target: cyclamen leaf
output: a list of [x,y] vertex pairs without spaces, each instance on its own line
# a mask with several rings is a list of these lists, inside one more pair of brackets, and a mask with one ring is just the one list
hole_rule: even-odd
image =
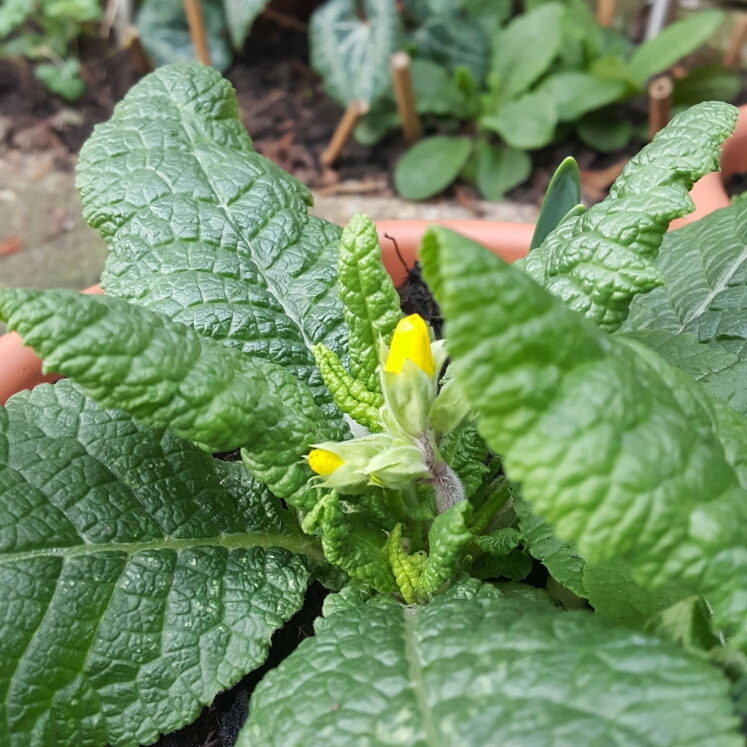
[[73,379],[100,405],[122,409],[144,424],[167,428],[211,452],[225,452],[244,446],[242,456],[255,475],[280,497],[303,496],[311,471],[301,460],[313,444],[329,439],[334,429],[326,423],[323,413],[314,403],[308,388],[286,370],[270,362],[252,359],[235,350],[227,348],[164,316],[119,299],[102,296],[85,296],[69,291],[34,291],[21,289],[0,291],[0,315],[44,360],[45,371],[52,370]]
[[619,747],[738,747],[743,744],[728,695],[728,681],[710,664],[660,639],[600,625],[591,614],[556,612],[541,600],[503,598],[498,590],[471,580],[434,599],[426,606],[406,607],[396,604],[362,604],[349,595],[337,612],[317,623],[317,635],[302,642],[297,650],[263,678],[251,697],[248,721],[239,738],[238,747],[306,747],[323,741],[331,747],[359,744],[369,747],[496,747],[504,745],[615,745]]
[[720,146],[735,126],[737,111],[734,107],[718,102],[708,102],[691,108],[679,115],[628,163],[605,200],[578,217],[565,221],[547,237],[541,246],[528,254],[524,267],[529,275],[572,308],[584,314],[602,328],[611,332],[616,330],[626,318],[631,301],[637,294],[646,293],[663,284],[665,279],[654,263],[665,233],[671,220],[691,212],[694,206],[688,192],[696,180],[719,167]]
[[245,43],[254,22],[268,4],[269,0],[223,0],[224,11],[226,18],[226,24],[230,33],[233,45],[236,50],[241,50]]
[[[389,58],[399,48],[400,24],[394,0],[328,0],[312,14],[309,31],[311,65],[323,78],[326,92],[341,105],[345,107],[356,99],[371,104],[388,90],[390,85]],[[359,7],[363,15],[358,14]]]
[[321,341],[344,359],[346,350],[346,332],[336,286],[336,264],[341,228],[306,214],[312,199],[307,187],[255,152],[239,118],[234,89],[214,69],[195,63],[162,67],[139,82],[117,106],[110,121],[99,126],[81,150],[77,180],[87,221],[100,232],[110,248],[102,283],[107,292],[163,313],[226,345],[285,366],[311,387],[315,399],[331,419],[342,420],[315,366],[310,346]]
[[120,411],[100,409],[68,380],[16,395],[0,411],[0,511],[4,518],[0,541],[0,593],[3,599],[0,645],[2,707],[0,721],[3,744],[33,746],[138,747],[191,722],[215,696],[265,661],[272,633],[301,606],[309,577],[308,563],[298,552],[320,559],[320,547],[291,527],[286,510],[238,465],[215,465],[213,458],[168,431],[141,426]]
[[522,494],[535,512],[552,523],[559,538],[572,542],[591,565],[616,557],[629,563],[636,581],[651,588],[673,580],[707,597],[714,609],[714,620],[736,647],[747,647],[747,618],[744,605],[747,571],[747,420],[719,400],[709,397],[690,376],[668,365],[650,349],[634,341],[607,336],[527,277],[469,240],[436,227],[427,234],[421,256],[426,279],[435,279],[455,373],[480,417],[479,427],[490,448],[502,455],[507,477],[522,484]]
[[348,344],[350,356],[350,370],[354,378],[364,383],[370,392],[381,392],[378,371],[379,362],[378,354],[380,339],[389,344],[398,321],[402,318],[399,297],[390,278],[381,261],[381,251],[375,224],[367,215],[356,214],[350,220],[343,232],[338,263],[338,279],[339,293],[344,305],[345,320],[348,327]]

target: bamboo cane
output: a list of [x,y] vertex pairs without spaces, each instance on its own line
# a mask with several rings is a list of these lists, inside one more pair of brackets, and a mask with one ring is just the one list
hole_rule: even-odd
[[596,11],[596,19],[600,26],[607,27],[612,27],[616,8],[616,0],[598,0]]
[[406,52],[398,51],[393,54],[390,61],[395,98],[406,142],[411,146],[421,138],[422,132],[420,119],[416,109],[415,93],[412,81],[410,58]]
[[200,0],[184,0],[184,5],[187,17],[190,34],[195,50],[197,59],[204,64],[210,66],[211,61],[207,38],[207,34],[205,29]]
[[673,82],[671,76],[667,75],[662,75],[651,81],[648,88],[649,100],[649,140],[652,140],[656,134],[668,124],[670,118],[673,88]]
[[338,158],[342,149],[350,136],[359,118],[365,115],[369,110],[368,104],[359,100],[355,100],[348,107],[339,122],[333,134],[327,147],[322,153],[320,157],[320,161],[323,166],[331,166]]

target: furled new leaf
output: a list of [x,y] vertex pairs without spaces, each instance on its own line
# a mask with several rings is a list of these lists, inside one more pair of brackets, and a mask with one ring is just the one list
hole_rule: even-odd
[[168,431],[142,426],[120,411],[100,409],[68,380],[16,395],[0,411],[0,512],[4,516],[0,542],[0,591],[3,601],[0,625],[0,687],[3,703],[0,720],[1,743],[39,747],[70,745],[137,747],[191,722],[214,697],[264,662],[273,632],[301,606],[309,577],[308,564],[298,552],[320,559],[320,547],[294,530],[285,509],[238,464],[220,463]]
[[569,213],[581,203],[581,186],[579,169],[576,160],[569,156],[560,165],[555,172],[547,189],[537,221],[530,245],[530,251],[540,246],[550,232],[554,230]]
[[338,263],[338,279],[339,293],[344,305],[345,318],[348,328],[348,340],[351,374],[373,392],[381,391],[378,373],[380,339],[389,345],[396,325],[402,316],[398,294],[381,261],[381,252],[375,223],[363,213],[352,216],[343,232]]
[[728,695],[728,681],[707,662],[657,638],[602,626],[590,614],[557,612],[543,600],[504,598],[498,590],[473,580],[457,586],[424,607],[362,603],[349,596],[337,612],[317,624],[317,636],[304,640],[296,651],[264,678],[252,695],[248,720],[237,747],[305,747],[318,743],[321,735],[330,747],[364,744],[368,747],[497,747],[505,745],[615,745],[619,747],[739,747],[742,743]]
[[315,404],[307,387],[279,365],[251,357],[198,334],[191,328],[120,299],[102,296],[85,296],[69,291],[0,290],[0,318],[43,358],[45,370],[53,370],[78,382],[88,395],[103,406],[121,408],[142,423],[166,428],[212,452],[231,451],[241,446],[245,464],[279,496],[301,500],[312,472],[301,460],[312,444],[327,440],[335,431]]
[[535,512],[549,521],[560,538],[573,543],[589,564],[598,564],[616,558],[628,562],[636,581],[652,588],[673,580],[707,597],[714,609],[714,620],[735,646],[747,647],[747,617],[745,613],[747,548],[747,421],[723,402],[708,396],[688,374],[671,367],[645,345],[620,337],[609,337],[524,275],[471,241],[436,227],[428,233],[421,255],[426,278],[437,290],[455,373],[480,417],[479,427],[490,448],[502,455],[507,477],[521,483],[523,496]]
[[311,17],[309,35],[311,64],[324,80],[326,92],[341,105],[346,106],[357,99],[371,104],[390,87],[389,58],[397,50],[401,30],[394,0],[327,0]]
[[239,117],[234,89],[215,70],[196,63],[164,67],[140,81],[117,106],[110,121],[98,126],[81,151],[77,179],[87,220],[106,240],[110,251],[102,282],[107,293],[147,306],[245,353],[281,364],[310,386],[317,402],[331,419],[341,419],[314,363],[310,346],[321,341],[344,358],[346,331],[335,284],[340,228],[306,214],[312,197],[304,185],[255,152]]
[[664,283],[664,277],[654,263],[664,235],[671,220],[691,212],[694,206],[688,192],[696,180],[719,167],[720,145],[734,128],[737,110],[733,107],[719,102],[708,102],[694,107],[680,114],[628,163],[605,200],[582,215],[565,221],[547,237],[541,246],[528,254],[524,265],[528,274],[573,309],[582,313],[608,332],[616,330],[627,317],[630,303],[637,294],[648,292]]

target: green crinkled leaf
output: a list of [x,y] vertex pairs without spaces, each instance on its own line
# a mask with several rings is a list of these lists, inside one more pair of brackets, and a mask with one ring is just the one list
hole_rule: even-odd
[[336,430],[326,422],[323,412],[315,405],[308,387],[279,365],[259,359],[252,359],[160,314],[112,297],[86,296],[69,291],[10,290],[0,290],[0,316],[42,357],[46,371],[55,371],[79,383],[89,396],[102,405],[122,409],[144,424],[164,427],[214,453],[242,448],[242,457],[254,474],[269,486],[276,495],[289,498],[294,494],[303,494],[311,471],[302,460],[312,444],[327,440]]
[[473,581],[458,585],[424,607],[404,607],[394,603],[374,606],[349,598],[338,612],[317,623],[317,635],[302,642],[298,649],[264,678],[252,695],[249,719],[240,736],[237,747],[306,747],[322,740],[331,747],[365,744],[369,747],[501,747],[505,745],[615,745],[619,747],[737,747],[743,744],[728,696],[728,681],[705,661],[659,639],[599,625],[591,614],[555,612],[544,600],[503,598],[497,589]]
[[521,550],[515,549],[504,555],[491,556],[486,554],[472,564],[471,575],[482,580],[506,578],[514,582],[519,582],[523,580],[530,574],[533,564],[532,559]]
[[529,506],[520,497],[515,495],[514,506],[518,519],[518,527],[521,534],[523,546],[533,557],[542,562],[555,580],[578,596],[584,598],[589,597],[584,582],[585,561],[571,545],[557,537],[551,525],[540,517],[533,514]]
[[254,22],[268,4],[269,0],[223,0],[223,5],[226,21],[233,45],[236,50],[241,50],[245,43]]
[[311,66],[322,76],[327,93],[341,105],[346,106],[356,99],[371,104],[391,86],[389,66],[390,55],[397,50],[401,31],[394,0],[328,0],[312,14],[309,28],[310,56]]
[[394,593],[398,588],[384,549],[386,539],[382,532],[367,530],[350,515],[344,513],[340,504],[340,498],[336,491],[331,491],[319,499],[304,520],[303,527],[305,532],[312,533],[319,529],[325,557],[331,564],[338,566],[348,573],[351,577],[368,585],[383,594]]
[[481,536],[475,538],[475,544],[487,554],[499,556],[507,555],[520,544],[522,537],[522,533],[518,530],[512,527],[504,527],[490,534]]
[[480,429],[491,449],[502,455],[507,477],[522,484],[522,494],[534,511],[552,523],[559,538],[573,543],[588,562],[596,565],[616,557],[629,563],[636,581],[652,588],[672,580],[706,596],[714,609],[714,620],[736,647],[747,646],[746,586],[747,582],[747,420],[719,400],[708,396],[689,375],[671,367],[645,345],[620,337],[610,338],[527,277],[474,243],[436,227],[427,235],[421,255],[427,280],[435,279],[455,373],[480,417]]
[[484,441],[473,424],[471,424],[450,432],[445,435],[439,447],[443,457],[458,476],[464,488],[465,494],[468,498],[477,490],[488,470],[485,461],[488,455],[488,450]]
[[428,594],[434,594],[445,583],[457,575],[464,549],[474,538],[468,527],[472,514],[472,508],[468,501],[462,500],[435,518],[428,535],[429,545],[429,554],[422,571],[418,588]]
[[678,334],[687,333],[695,335],[700,342],[747,341],[747,203],[738,203],[733,206],[716,211],[665,236],[655,264],[665,282],[662,287],[636,299],[631,305],[629,318],[623,330],[662,329]]
[[643,587],[635,581],[630,569],[624,562],[612,561],[602,565],[589,565],[584,570],[583,579],[589,601],[598,617],[614,625],[638,629],[643,629],[650,620],[670,607],[688,596],[689,590],[675,583],[652,589]]
[[561,23],[565,10],[560,2],[547,2],[524,14],[519,15],[494,37],[492,72],[496,77],[497,93],[500,102],[507,102],[525,92],[548,69],[560,50],[562,38]]
[[158,311],[226,345],[285,366],[311,387],[315,400],[332,419],[341,419],[314,363],[310,346],[321,341],[343,358],[346,350],[346,330],[335,284],[340,227],[306,214],[312,197],[305,186],[254,151],[240,120],[234,89],[214,70],[195,63],[164,67],[140,81],[117,106],[110,121],[99,126],[81,150],[77,179],[87,220],[107,240],[109,254],[102,282],[106,292]]
[[350,358],[350,370],[354,378],[362,382],[372,392],[380,392],[381,388],[377,371],[380,339],[389,344],[398,321],[402,318],[399,297],[390,277],[381,262],[381,250],[374,222],[367,215],[357,214],[351,218],[343,232],[338,263],[338,281],[339,293],[344,305],[345,320],[348,327],[348,343]]
[[4,610],[0,624],[0,690],[5,707],[0,712],[2,744],[41,747],[71,745],[138,747],[191,722],[215,696],[264,662],[273,632],[301,606],[309,577],[308,565],[298,551],[320,559],[320,547],[298,533],[285,509],[239,465],[222,464],[166,430],[142,426],[121,411],[100,409],[68,380],[15,395],[0,412],[0,588]]
[[737,110],[728,104],[709,102],[691,108],[679,115],[628,163],[605,200],[578,217],[565,221],[536,249],[529,253],[524,265],[528,274],[573,309],[582,313],[608,332],[616,330],[626,318],[631,301],[638,294],[647,293],[665,282],[663,274],[654,263],[665,233],[671,220],[691,212],[694,206],[688,192],[698,178],[718,168],[721,144],[732,131],[736,121]]
[[[189,28],[183,3],[172,0],[143,0],[136,17],[136,23],[142,43],[149,56],[158,66],[192,61],[197,59]],[[231,49],[223,37],[226,21],[221,0],[201,0],[201,7],[207,38],[211,61],[216,70],[224,71],[230,66],[232,59]]]

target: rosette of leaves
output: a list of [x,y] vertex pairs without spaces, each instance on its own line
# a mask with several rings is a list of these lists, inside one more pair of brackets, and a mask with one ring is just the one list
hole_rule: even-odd
[[[726,747],[743,745],[727,679],[704,652],[739,679],[739,655],[719,643],[744,648],[742,451],[747,432],[743,417],[641,343],[607,332],[531,278],[458,235],[434,228],[424,247],[424,269],[447,318],[451,364],[439,390],[453,405],[432,416],[437,424],[449,414],[462,424],[439,443],[467,497],[434,517],[425,484],[398,498],[372,485],[355,494],[317,489],[304,457],[322,440],[345,442],[351,380],[374,389],[369,339],[388,338],[399,314],[382,272],[373,224],[362,216],[352,221],[340,243],[340,230],[307,216],[307,190],[257,155],[238,123],[235,97],[216,72],[195,64],[161,69],[136,86],[82,151],[79,179],[87,217],[111,245],[104,298],[59,291],[0,290],[0,317],[67,380],[14,396],[0,412],[0,588],[4,597],[0,730],[8,744],[135,747],[189,722],[214,695],[263,662],[272,632],[300,606],[307,582],[336,561],[353,580],[327,600],[315,634],[267,675],[253,693],[240,745],[403,745],[597,744]],[[686,208],[679,191],[707,165],[732,116],[725,106],[691,112],[690,136],[666,165],[660,140],[649,151],[668,178],[655,180],[644,155],[633,163],[607,208],[579,228],[613,237],[627,217],[624,236],[644,236],[654,261],[665,218],[640,225],[612,207],[635,196],[657,216]],[[554,580],[591,599],[598,612],[566,612],[546,591],[512,582],[541,563]],[[547,277],[554,277],[547,245],[574,217],[563,220],[536,250]],[[242,463],[220,463],[209,453],[241,448]],[[594,259],[600,267],[617,256],[609,250]]]

